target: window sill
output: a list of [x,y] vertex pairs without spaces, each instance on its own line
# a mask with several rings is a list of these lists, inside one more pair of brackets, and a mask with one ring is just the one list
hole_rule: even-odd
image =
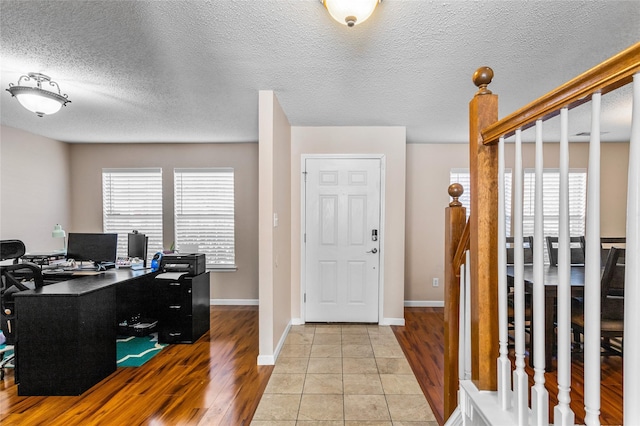
[[207,265],[206,270],[210,272],[234,272],[238,270],[237,265],[220,265],[218,266],[208,266]]

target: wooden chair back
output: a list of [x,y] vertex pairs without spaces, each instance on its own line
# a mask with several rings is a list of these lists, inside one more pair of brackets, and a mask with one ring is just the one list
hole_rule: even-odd
[[[533,236],[523,236],[524,260],[524,264],[533,264]],[[507,249],[507,264],[514,264],[514,237],[506,237]]]
[[602,319],[617,320],[624,320],[624,295],[625,273],[625,248],[614,247],[610,249],[602,276],[601,285],[601,295]]
[[[578,265],[583,265],[585,260],[584,247],[584,236],[575,236],[570,238],[570,242],[571,264]],[[546,239],[548,253],[550,265],[557,266],[558,260],[558,237],[554,236],[547,236]]]
[[600,237],[601,253],[601,265],[604,269],[610,249],[614,246],[618,248],[626,248],[626,237]]

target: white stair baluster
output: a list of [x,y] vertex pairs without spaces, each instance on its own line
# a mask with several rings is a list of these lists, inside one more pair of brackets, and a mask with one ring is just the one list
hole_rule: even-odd
[[471,342],[471,314],[470,316],[471,308],[471,272],[469,267],[470,263],[470,251],[467,249],[465,263],[467,266],[465,269],[465,312],[466,310],[465,318],[466,322],[465,327],[465,380],[471,380],[472,374],[472,364],[471,359],[472,355]]
[[466,380],[465,373],[466,359],[465,359],[467,351],[465,346],[466,342],[465,338],[466,332],[466,290],[466,282],[465,284],[466,276],[466,265],[462,264],[460,267],[459,290],[459,329],[458,340],[459,338],[458,346],[459,350],[458,359],[458,372],[459,380]]
[[514,228],[514,297],[515,359],[516,368],[513,373],[514,405],[519,425],[528,425],[528,376],[525,370],[525,341],[524,318],[525,314],[524,303],[524,261],[522,219],[523,213],[523,187],[522,148],[521,129],[516,130],[515,155],[514,180],[513,222]]
[[574,425],[575,415],[570,407],[571,369],[571,344],[570,321],[571,296],[570,281],[570,243],[569,220],[568,176],[569,162],[568,131],[568,108],[561,108],[560,115],[561,128],[559,160],[560,178],[559,199],[560,203],[559,208],[558,264],[557,313],[557,368],[558,390],[558,404],[554,408],[554,422],[556,426]]
[[585,425],[590,426],[596,426],[600,425],[599,417],[600,413],[600,385],[601,369],[600,338],[601,334],[600,315],[601,310],[600,271],[601,254],[600,243],[600,118],[601,94],[597,93],[592,96],[592,112],[591,135],[589,150],[589,159],[587,179],[587,203],[585,241],[585,273],[584,306],[589,308],[584,310],[585,329],[584,342],[584,383]]
[[506,274],[506,253],[505,224],[505,196],[504,173],[505,168],[504,147],[504,138],[500,137],[498,145],[498,254],[498,270],[501,271],[498,275],[498,302],[499,324],[499,357],[497,361],[498,387],[498,396],[502,409],[507,411],[511,406],[512,391],[511,388],[511,363],[508,357],[508,308],[507,304],[508,292],[508,288]]
[[545,387],[545,308],[544,263],[543,196],[543,165],[542,120],[536,120],[535,162],[535,191],[533,260],[534,264],[533,313],[533,321],[535,325],[532,338],[534,342],[534,385],[531,390],[532,426],[543,426],[548,425],[549,413],[548,414],[549,398],[548,392]]
[[627,220],[625,266],[624,355],[624,386],[623,390],[624,398],[624,424],[630,425],[640,419],[640,365],[640,334],[638,330],[640,322],[640,277],[640,118],[640,73],[634,75],[633,84],[633,95],[631,135],[629,153],[628,189],[627,202]]

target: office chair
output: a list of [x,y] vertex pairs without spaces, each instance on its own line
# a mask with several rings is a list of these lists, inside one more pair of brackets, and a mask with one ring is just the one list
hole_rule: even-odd
[[[42,287],[44,283],[40,267],[32,263],[18,263],[20,258],[25,254],[25,246],[23,242],[19,240],[2,240],[0,243],[0,261],[13,260],[13,263],[9,265],[0,265],[0,303],[1,307],[0,318],[0,327],[6,339],[7,348],[4,350],[10,349],[16,343],[16,316],[14,294],[21,291]],[[3,350],[0,360],[0,380],[4,379],[5,368],[13,365],[14,358],[13,354],[6,357]],[[27,285],[31,280],[34,285]]]

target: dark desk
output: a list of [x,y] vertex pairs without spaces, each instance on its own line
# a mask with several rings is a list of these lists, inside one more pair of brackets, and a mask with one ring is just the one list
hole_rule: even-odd
[[143,309],[146,302],[153,299],[143,295],[152,288],[154,273],[125,269],[117,270],[113,269],[96,275],[87,275],[16,294],[17,329],[16,354],[16,380],[18,384],[18,395],[79,395],[116,370],[116,332],[117,318],[137,309]]
[[[555,341],[555,328],[557,289],[559,279],[558,274],[558,269],[556,266],[544,265],[545,302],[545,368],[547,372],[553,370],[552,363],[554,345]],[[584,292],[585,272],[584,266],[571,266],[570,283],[572,297],[582,297]],[[523,277],[524,277],[525,292],[533,295],[533,290],[534,274],[532,265],[524,265]],[[514,269],[512,265],[507,265],[507,278],[509,287],[514,285]],[[530,365],[533,366],[533,322],[531,317],[530,319],[532,335],[530,339]]]

